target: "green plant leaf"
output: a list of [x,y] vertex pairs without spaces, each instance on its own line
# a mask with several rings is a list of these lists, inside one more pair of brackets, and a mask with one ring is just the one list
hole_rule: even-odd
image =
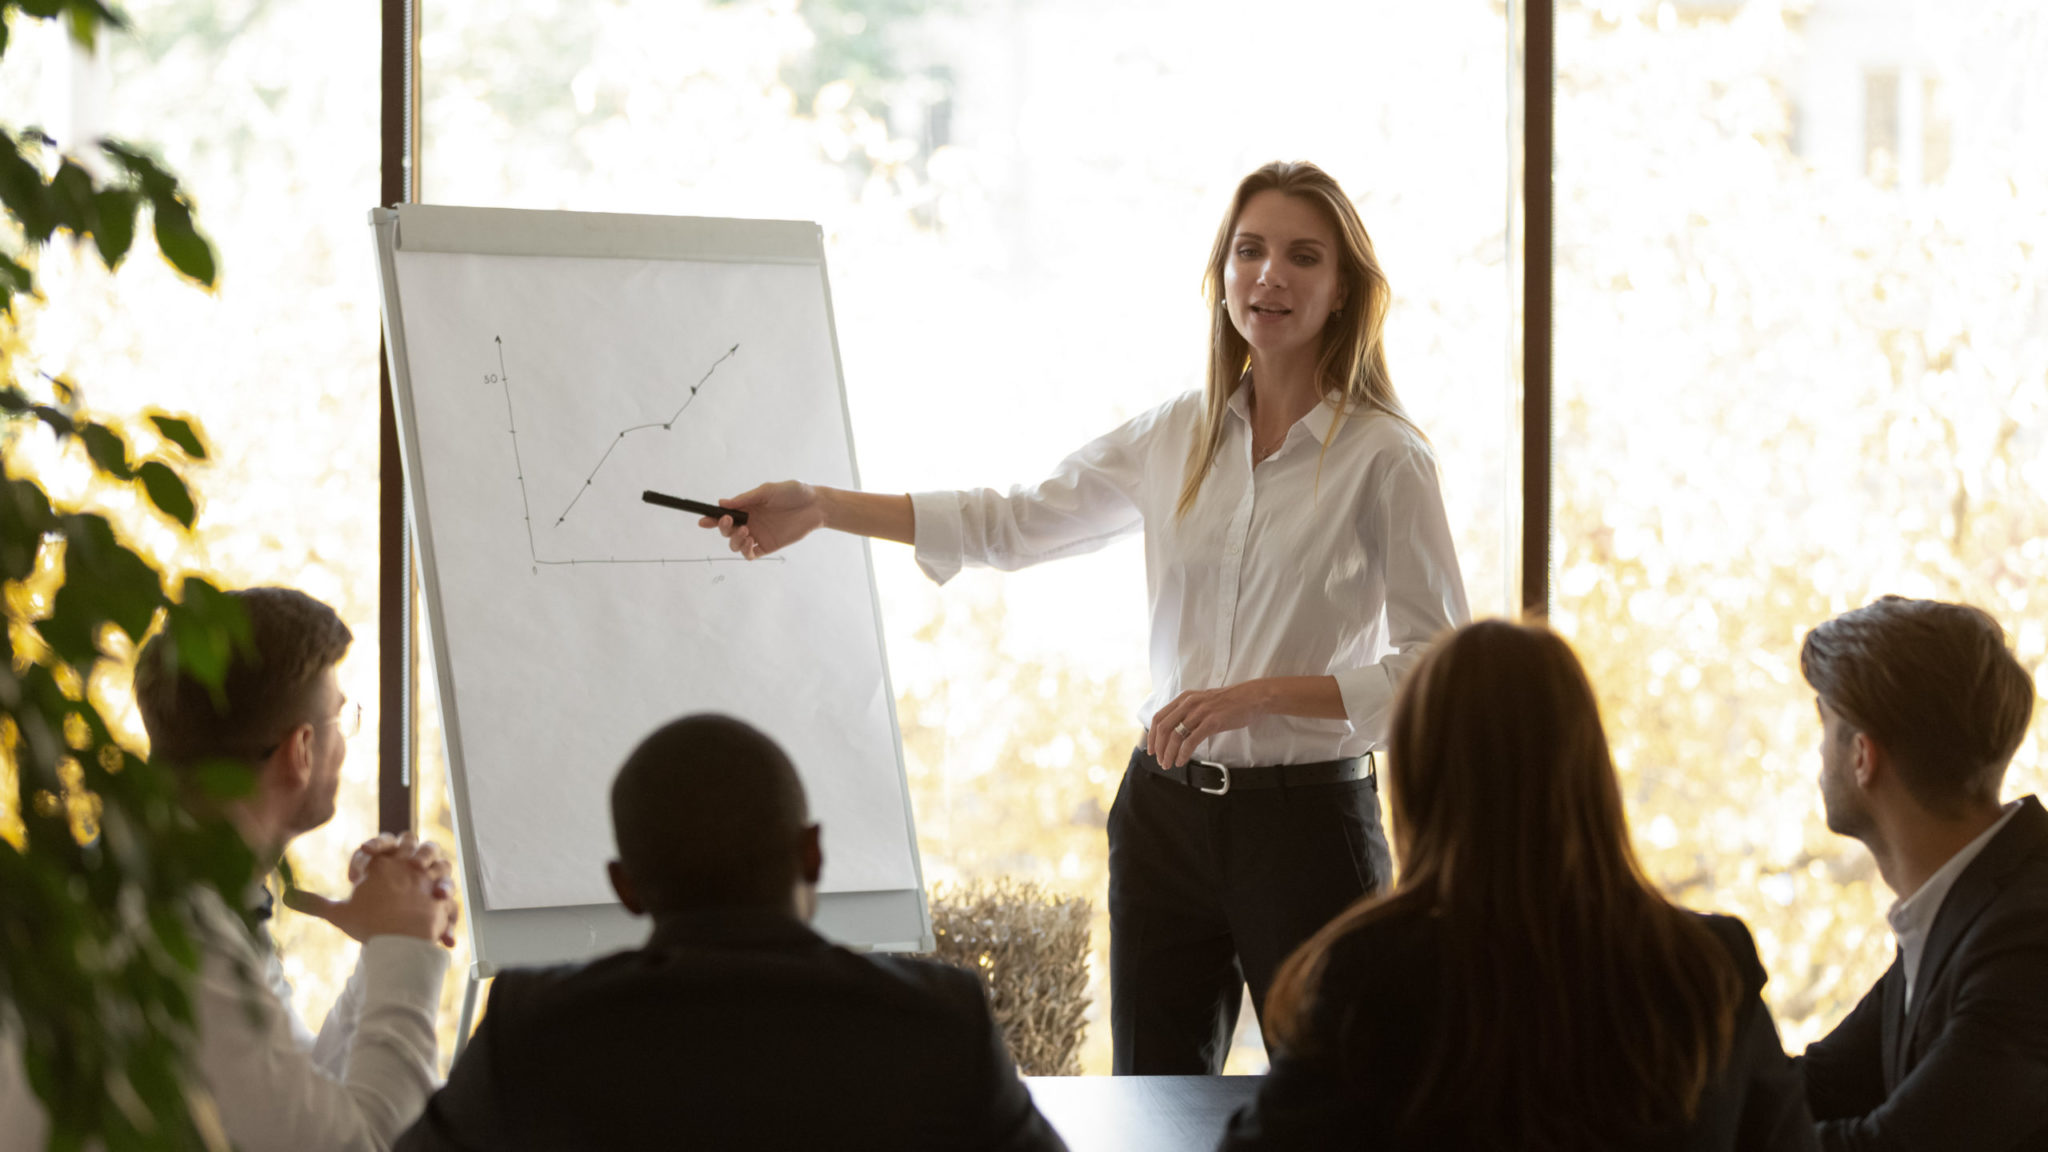
[[209,821],[190,842],[192,851],[184,858],[203,879],[213,884],[231,904],[239,904],[255,872],[253,855],[246,842],[225,822],[217,818]]
[[255,774],[250,764],[224,759],[212,759],[199,764],[192,769],[192,779],[204,795],[213,799],[232,799],[250,795],[255,788]]
[[95,48],[96,44],[98,26],[93,14],[82,5],[71,5],[69,13],[69,29],[71,37],[74,41],[89,52]]
[[96,229],[97,206],[95,199],[96,187],[90,174],[71,159],[65,158],[49,184],[51,206],[58,225],[81,237],[92,234]]
[[7,256],[0,254],[0,308],[5,308],[14,293],[32,293],[34,289],[34,277],[30,269]]
[[188,528],[192,527],[196,517],[196,506],[183,480],[167,465],[158,460],[145,461],[135,472],[143,484],[152,503],[160,510]]
[[143,194],[153,201],[173,198],[179,193],[176,178],[159,165],[149,151],[141,146],[111,138],[101,138],[97,146],[126,173]]
[[128,460],[128,446],[119,433],[100,423],[87,423],[80,430],[79,435],[96,467],[102,472],[123,480],[133,478],[134,471]]
[[0,202],[16,218],[28,243],[38,246],[48,239],[56,224],[49,191],[42,180],[40,170],[23,154],[19,142],[10,135],[0,131]]
[[171,960],[186,969],[196,970],[200,962],[200,953],[196,943],[184,922],[172,908],[160,907],[154,911],[150,919],[151,928],[159,944]]
[[161,671],[172,676],[183,670],[218,696],[233,651],[253,652],[253,640],[247,618],[239,603],[200,577],[188,577],[183,581],[178,598],[168,606],[165,630],[170,643],[163,648],[163,659],[170,665]]
[[75,666],[89,666],[101,655],[96,639],[100,625],[106,618],[81,582],[68,582],[55,593],[51,614],[36,623],[35,629],[62,661]]
[[0,580],[20,581],[32,574],[46,534],[54,529],[56,520],[46,495],[37,483],[22,479],[9,479],[0,490]]
[[190,208],[180,198],[168,197],[153,198],[153,223],[158,246],[167,261],[191,279],[208,287],[214,286],[216,267],[211,245],[197,230],[193,222]]
[[106,519],[93,513],[60,517],[60,528],[66,540],[63,591],[76,590],[91,597],[98,618],[93,626],[96,632],[100,622],[111,620],[132,638],[139,639],[146,632],[159,608],[167,603],[161,578],[147,561],[121,543]]
[[204,460],[208,458],[208,453],[198,431],[188,419],[152,413],[149,418],[163,437],[171,441],[193,459]]
[[96,195],[97,222],[93,236],[104,265],[111,271],[116,269],[132,246],[135,233],[135,220],[142,199],[136,191],[124,188],[103,188]]
[[62,438],[76,435],[76,427],[71,417],[60,409],[46,405],[33,405],[30,410],[46,425]]

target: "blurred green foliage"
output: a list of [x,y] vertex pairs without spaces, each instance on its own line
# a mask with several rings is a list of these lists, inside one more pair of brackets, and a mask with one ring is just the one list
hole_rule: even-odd
[[[145,213],[160,253],[185,279],[209,289],[217,276],[212,246],[195,226],[191,201],[176,178],[142,148],[108,139],[69,152],[37,128],[0,128],[0,459],[0,895],[0,1036],[19,1046],[30,1085],[50,1113],[49,1148],[76,1149],[91,1140],[110,1150],[224,1148],[225,1142],[188,1073],[199,943],[195,897],[211,888],[238,904],[251,879],[251,853],[225,821],[193,816],[172,774],[154,769],[117,737],[96,698],[159,620],[170,638],[165,657],[217,688],[234,645],[247,641],[239,609],[208,582],[188,577],[175,597],[158,569],[93,504],[92,496],[128,488],[180,532],[190,532],[199,510],[182,472],[209,454],[197,428],[186,418],[151,412],[131,425],[91,415],[72,382],[37,371],[22,320],[38,304],[37,257],[61,233],[92,250],[111,273],[128,256]],[[0,1],[0,53],[25,19],[62,20],[77,43],[89,49],[101,32],[124,27],[118,13],[92,0]],[[91,474],[87,499],[53,498],[40,471],[75,466],[81,455]],[[249,784],[245,769],[202,773],[196,788],[231,795]]]

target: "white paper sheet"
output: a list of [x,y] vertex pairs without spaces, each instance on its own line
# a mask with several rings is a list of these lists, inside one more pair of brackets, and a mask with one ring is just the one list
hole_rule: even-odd
[[613,854],[608,807],[609,781],[631,748],[657,725],[688,712],[721,711],[747,719],[784,745],[798,766],[824,835],[826,891],[915,888],[916,874],[874,600],[860,541],[824,532],[770,561],[740,562],[693,515],[642,503],[644,489],[710,502],[773,478],[851,486],[853,468],[821,270],[817,265],[525,257],[399,252],[396,258],[430,547],[459,731],[449,732],[463,768],[486,906],[499,910],[611,902],[603,865]]

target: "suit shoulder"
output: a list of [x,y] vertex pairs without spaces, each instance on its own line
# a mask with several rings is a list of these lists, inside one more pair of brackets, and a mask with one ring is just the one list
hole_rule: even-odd
[[1758,955],[1751,932],[1740,918],[1726,914],[1693,912],[1695,919],[1707,929],[1729,954],[1732,958],[1745,965],[1755,962]]
[[1982,915],[1969,934],[1974,936],[1988,932],[2004,939],[2023,939],[2048,946],[2048,846],[2044,846],[2009,875],[1985,907]]
[[960,967],[934,959],[892,955],[864,955],[856,958],[874,967],[884,978],[901,986],[909,995],[928,998],[937,1004],[982,1016],[987,1014],[987,993],[979,976]]
[[1759,992],[1768,981],[1768,975],[1763,966],[1752,935],[1744,922],[1737,917],[1714,913],[1692,913],[1721,946],[1735,964],[1746,991]]
[[2029,898],[2036,900],[2048,899],[2048,836],[2044,836],[2030,847],[2015,870],[2014,886],[2028,894]]
[[2030,796],[2010,823],[1960,876],[1948,899],[1956,900],[1955,890],[1989,884],[1989,898],[1970,933],[1975,936],[1988,930],[2000,937],[2048,941],[2048,814],[2044,814],[2037,800]]
[[629,964],[635,953],[626,951],[582,963],[507,969],[492,977],[487,1010],[494,1015],[514,1016],[524,1011],[536,1010],[575,992],[581,986],[606,972]]

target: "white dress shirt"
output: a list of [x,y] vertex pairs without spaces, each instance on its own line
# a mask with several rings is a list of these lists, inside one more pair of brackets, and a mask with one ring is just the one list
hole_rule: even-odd
[[1896,937],[1901,955],[1905,983],[1903,1010],[1910,1012],[1918,964],[1927,939],[1947,895],[1962,874],[2019,810],[2020,802],[2014,801],[2004,806],[2004,815],[1950,858],[1911,895],[1894,903],[1887,913],[1887,919]]
[[1202,421],[1204,396],[1193,391],[1141,415],[1069,456],[1050,478],[1031,488],[912,494],[917,562],[941,584],[969,564],[1008,570],[1093,550],[1143,529],[1146,549],[1152,688],[1137,717],[1140,726],[1184,690],[1220,688],[1259,678],[1328,675],[1336,678],[1347,716],[1340,721],[1271,715],[1203,742],[1197,755],[1234,766],[1305,763],[1358,755],[1382,745],[1397,680],[1433,638],[1470,618],[1431,448],[1413,428],[1384,413],[1349,411],[1324,451],[1337,411],[1327,400],[1298,421],[1272,456],[1253,467],[1247,385],[1233,395],[1215,462],[1186,518],[1175,517],[1188,453]]
[[[196,995],[197,1069],[217,1104],[222,1128],[239,1152],[367,1152],[386,1149],[418,1118],[437,1083],[435,1021],[449,953],[430,941],[390,935],[373,937],[362,947],[357,967],[316,1037],[291,1008],[290,991],[273,950],[258,945],[238,917],[210,892],[199,897],[204,952]],[[46,1117],[25,1081],[16,1037],[0,1044],[0,1128],[8,1148],[41,1149],[46,1136]],[[242,973],[261,975],[260,987]]]

